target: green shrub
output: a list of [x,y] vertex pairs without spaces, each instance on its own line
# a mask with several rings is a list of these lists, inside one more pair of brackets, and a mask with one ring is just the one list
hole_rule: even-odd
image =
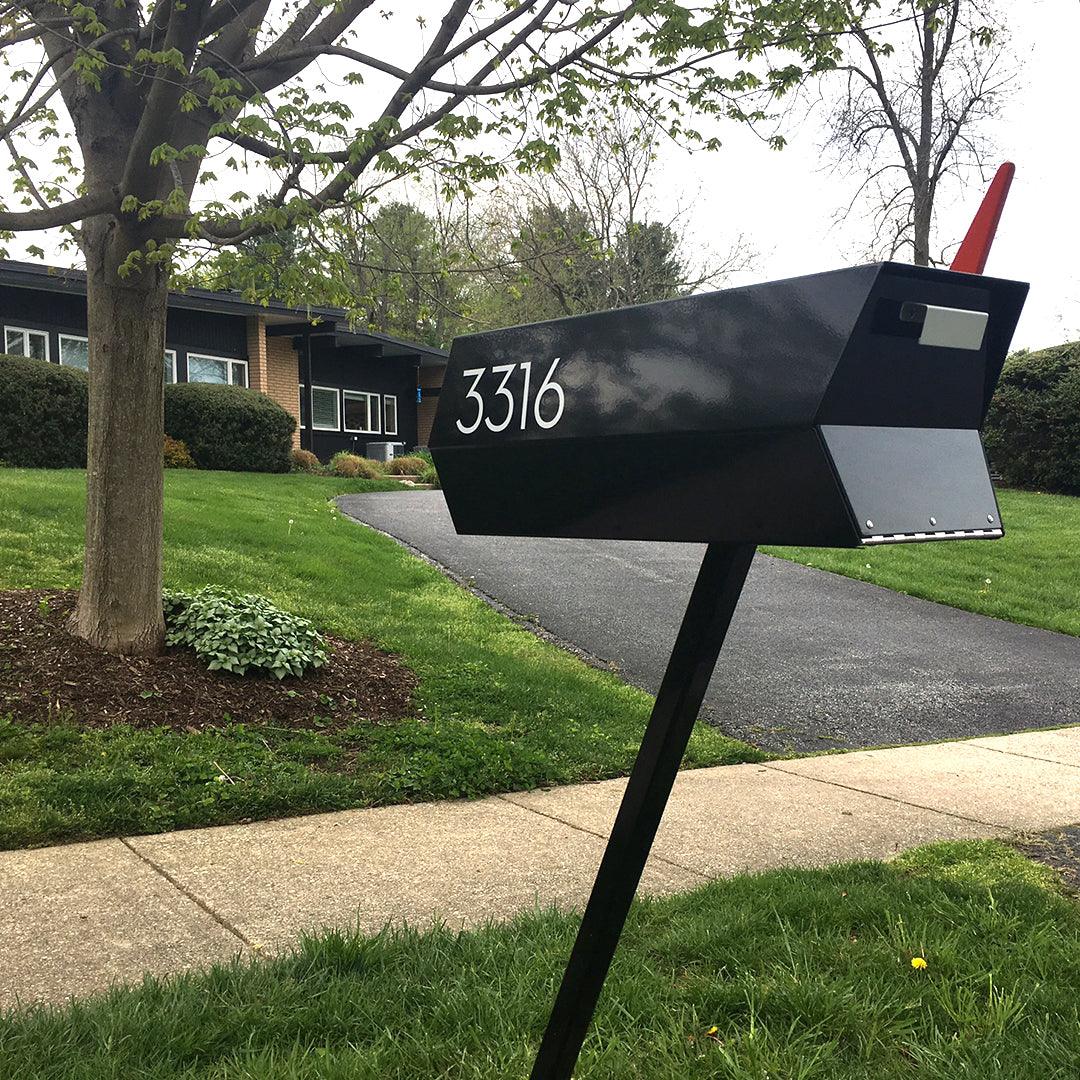
[[196,468],[197,466],[190,453],[186,444],[182,441],[165,434],[163,452],[164,468]]
[[393,475],[402,475],[417,476],[423,473],[429,463],[419,456],[413,455],[404,455],[395,458],[386,464],[386,472]]
[[1009,485],[1080,496],[1080,346],[1079,342],[1030,353],[1025,351],[1013,355],[1007,361],[989,411],[985,427],[985,443],[992,465]]
[[84,372],[35,359],[0,355],[0,459],[10,466],[56,468],[86,467],[88,380]]
[[435,488],[441,488],[441,482],[436,469],[433,457],[428,449],[416,449],[409,457],[416,459],[423,467],[417,470],[421,483],[429,485]]
[[290,460],[293,471],[315,474],[321,474],[324,470],[317,456],[311,451],[300,448],[294,448],[291,452]]
[[263,597],[205,588],[193,594],[165,591],[163,601],[166,625],[166,645],[190,646],[207,664],[209,670],[223,670],[242,676],[250,670],[268,672],[281,679],[288,675],[299,677],[308,669],[322,667],[329,658],[324,641],[309,621],[282,611]]
[[165,428],[168,434],[185,442],[198,465],[205,469],[268,472],[288,472],[291,464],[292,437],[296,426],[295,419],[279,404],[257,391],[231,386],[196,383],[181,383],[165,386]]
[[330,471],[335,475],[347,478],[378,479],[385,475],[377,462],[367,458],[359,456],[347,451],[339,451],[332,456],[329,465]]

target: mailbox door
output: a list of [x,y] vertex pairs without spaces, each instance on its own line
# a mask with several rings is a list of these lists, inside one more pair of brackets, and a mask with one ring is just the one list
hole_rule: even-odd
[[936,539],[979,538],[993,539],[1002,535],[999,509],[992,486],[979,433],[970,429],[930,429],[891,427],[822,426],[822,436],[850,506],[856,527],[863,544]]

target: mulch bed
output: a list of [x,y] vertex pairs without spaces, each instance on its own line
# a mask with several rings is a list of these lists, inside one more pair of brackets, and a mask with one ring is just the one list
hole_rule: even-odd
[[126,657],[103,652],[67,632],[65,625],[78,597],[73,591],[20,590],[0,592],[0,717],[9,713],[23,722],[72,719],[86,726],[101,727],[122,723],[139,727],[166,726],[191,732],[231,722],[266,723],[281,727],[334,731],[359,722],[382,723],[417,714],[412,698],[417,677],[396,658],[365,642],[326,637],[331,653],[328,664],[299,678],[210,672],[188,648],[170,648],[157,657]]
[[1015,845],[1023,854],[1056,870],[1068,890],[1080,896],[1080,824],[1052,830],[1015,841]]

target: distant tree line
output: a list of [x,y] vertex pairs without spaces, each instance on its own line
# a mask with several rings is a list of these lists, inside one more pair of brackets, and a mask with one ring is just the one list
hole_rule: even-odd
[[660,213],[651,182],[659,136],[655,128],[632,115],[616,114],[607,124],[592,127],[563,148],[561,160],[551,172],[515,178],[482,198],[449,202],[434,197],[417,203],[397,199],[373,205],[368,211],[349,208],[347,228],[334,220],[304,229],[290,228],[254,238],[193,267],[181,280],[182,285],[237,291],[254,299],[271,295],[290,304],[343,307],[357,325],[433,345],[446,345],[456,334],[677,297],[707,286],[717,287],[733,272],[748,266],[752,258],[741,235],[732,237],[727,251],[701,259],[687,236],[679,212]]

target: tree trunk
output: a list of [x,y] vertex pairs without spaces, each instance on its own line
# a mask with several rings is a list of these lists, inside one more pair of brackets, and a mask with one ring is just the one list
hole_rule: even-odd
[[916,265],[923,266],[930,266],[930,238],[932,218],[932,198],[928,191],[916,191],[914,201],[913,226],[913,260]]
[[85,223],[83,244],[87,259],[89,362],[89,413],[86,524],[83,580],[78,605],[70,623],[72,631],[100,649],[126,654],[154,654],[163,648],[162,569],[164,338],[168,278],[166,269],[155,265],[121,278],[118,271],[128,253],[142,245],[113,218],[97,218]]
[[933,208],[933,197],[930,187],[930,173],[934,139],[935,38],[939,4],[935,3],[924,12],[922,19],[921,61],[919,80],[920,100],[919,135],[915,153],[916,161],[916,175],[913,185],[913,256],[916,265],[926,266],[930,265],[930,236]]

